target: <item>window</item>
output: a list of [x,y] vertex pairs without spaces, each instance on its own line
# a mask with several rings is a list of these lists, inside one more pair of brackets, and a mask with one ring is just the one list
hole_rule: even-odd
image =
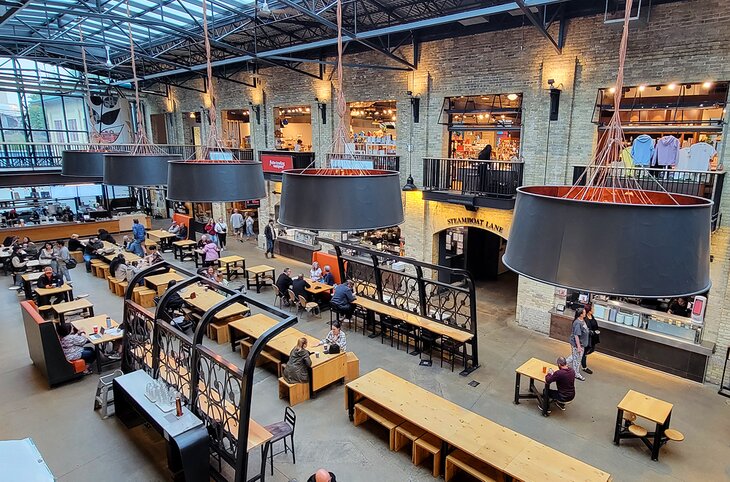
[[79,140],[79,133],[74,131],[78,130],[77,120],[75,119],[68,119],[69,141],[70,142],[78,142]]

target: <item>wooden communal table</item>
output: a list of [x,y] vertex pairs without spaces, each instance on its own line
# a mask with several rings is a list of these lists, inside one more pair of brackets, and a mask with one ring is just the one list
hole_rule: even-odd
[[27,273],[20,275],[23,283],[23,289],[25,298],[29,300],[33,298],[33,286],[37,281],[44,273],[39,271],[40,272]]
[[[121,340],[123,336],[123,332],[118,329],[119,325],[116,321],[110,320],[109,326],[107,323],[107,314],[100,315],[73,321],[71,324],[78,330],[84,332],[86,337],[94,346],[96,353],[96,363],[98,373],[102,373],[104,367],[118,362],[118,360],[109,360],[102,364],[101,355],[101,348],[106,343]],[[94,326],[98,327],[99,333],[94,334]],[[104,334],[101,333],[103,327]]]
[[[559,370],[557,366],[551,363],[540,360],[536,358],[531,358],[516,369],[515,390],[514,404],[519,404],[521,399],[537,399],[541,406],[543,416],[549,416],[549,406],[550,400],[549,395],[548,386],[545,382],[545,377],[549,368],[554,371]],[[521,393],[520,388],[521,376],[525,376],[529,378],[529,385],[527,393]],[[535,384],[535,380],[544,384],[543,390],[537,390]]]
[[31,269],[33,271],[38,271],[42,272],[46,266],[51,266],[51,260],[45,259],[42,260],[36,259],[34,260],[29,260],[26,265],[27,269]]
[[65,315],[71,312],[81,310],[85,311],[90,318],[94,316],[93,304],[87,298],[52,305],[52,310],[58,315],[60,324],[65,323]]
[[[225,296],[210,289],[207,290],[203,287],[194,285],[191,287],[187,287],[179,292],[183,298],[185,302],[194,308],[204,313],[213,306],[226,298]],[[250,312],[249,308],[237,302],[214,314],[214,321],[221,321],[236,316],[245,316]],[[191,298],[192,293],[196,294],[195,299]]]
[[119,254],[123,254],[126,263],[130,263],[134,261],[141,261],[143,258],[131,252],[126,251],[120,247],[106,241],[103,241],[104,247],[102,253],[100,257],[109,263]]
[[[259,265],[250,267],[245,270],[247,290],[254,286],[256,287],[256,292],[260,293],[261,287],[270,286],[274,284],[275,280],[275,268],[267,265]],[[271,272],[271,283],[266,283],[266,273]],[[253,277],[253,284],[252,281],[252,275]]]
[[310,286],[309,288],[306,288],[306,291],[316,296],[321,294],[330,292],[333,288],[333,286],[321,282],[315,281],[310,278],[304,278]]
[[[651,451],[651,460],[658,460],[659,450],[665,441],[665,431],[669,428],[673,404],[652,397],[630,389],[625,396],[619,403],[617,407],[617,414],[614,438],[614,444],[619,445],[622,438],[640,438]],[[655,424],[655,432],[649,432],[643,438],[633,434],[623,428],[629,428],[623,426],[624,418],[624,412],[630,412]]]
[[161,252],[169,252],[173,250],[172,245],[172,240],[176,238],[176,234],[171,233],[167,231],[162,230],[154,230],[146,231],[146,234],[149,240],[159,243]]
[[500,425],[401,378],[383,369],[379,368],[346,384],[346,401],[350,419],[354,417],[354,406],[358,399],[367,399],[381,406],[436,437],[442,441],[441,455],[444,459],[450,448],[459,449],[515,479],[524,481],[563,482],[567,480],[594,481],[610,481],[609,474]]
[[42,288],[36,287],[34,290],[39,298],[39,304],[44,304],[43,301],[47,300],[49,296],[58,295],[63,295],[66,301],[73,301],[73,293],[72,288],[69,284],[65,283],[59,287],[49,288]]
[[145,278],[145,282],[148,286],[156,291],[158,296],[162,296],[167,289],[168,283],[173,280],[179,282],[185,279],[185,277],[175,272],[162,273],[164,274],[148,276]]
[[[311,359],[310,396],[319,390],[337,381],[344,381],[346,374],[346,354],[342,352],[335,354],[325,354],[323,346],[314,346],[321,341],[314,337],[294,328],[288,328],[267,343],[267,347],[282,355],[284,359],[288,358],[291,351],[296,345],[298,339],[302,337],[307,339],[307,348],[312,354]],[[256,314],[249,317],[234,321],[228,324],[232,350],[236,351],[238,342],[243,338],[248,337],[257,339],[269,329],[281,321],[262,314]]]
[[238,268],[241,268],[245,273],[245,258],[235,255],[231,255],[219,258],[219,263],[222,273],[226,275],[226,278],[230,281],[233,276],[239,276]]
[[188,258],[192,260],[195,258],[194,251],[196,245],[197,245],[196,241],[190,240],[180,240],[172,242],[172,246],[174,258],[184,262]]

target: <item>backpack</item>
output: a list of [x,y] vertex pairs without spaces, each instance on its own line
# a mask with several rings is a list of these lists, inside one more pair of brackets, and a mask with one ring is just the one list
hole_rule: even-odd
[[76,259],[72,257],[68,258],[70,259],[65,260],[66,266],[69,269],[74,269],[77,265],[78,263]]

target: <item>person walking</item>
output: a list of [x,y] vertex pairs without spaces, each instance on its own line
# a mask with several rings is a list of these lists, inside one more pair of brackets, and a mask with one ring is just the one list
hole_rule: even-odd
[[144,226],[140,223],[138,219],[133,219],[133,224],[132,228],[133,236],[133,241],[127,249],[140,257],[144,257],[144,249],[143,247],[146,236],[146,231]]
[[218,221],[214,225],[215,232],[218,238],[221,251],[225,251],[226,242],[227,238],[227,233],[228,227],[223,217],[219,217]]
[[575,373],[575,378],[584,382],[585,378],[580,373],[580,367],[582,358],[585,348],[589,342],[589,331],[585,321],[585,310],[579,307],[575,312],[574,320],[572,324],[572,329],[569,341],[571,345],[571,352],[570,361],[572,368]]
[[264,230],[264,234],[266,239],[266,252],[265,254],[267,258],[271,255],[271,258],[274,258],[274,243],[277,237],[273,219],[271,219]]
[[585,310],[585,321],[589,331],[589,341],[588,346],[586,346],[582,357],[581,364],[582,370],[586,373],[591,374],[594,372],[587,365],[587,356],[595,351],[595,347],[600,341],[599,336],[600,332],[598,324],[593,315],[593,308],[592,304],[587,304]]
[[243,216],[239,213],[238,209],[234,209],[230,219],[230,223],[233,230],[234,234],[238,239],[240,241],[242,241],[244,221]]
[[254,226],[254,222],[253,218],[250,213],[247,213],[245,220],[246,235],[247,239],[255,236],[253,226]]
[[70,253],[63,240],[57,240],[55,244],[55,260],[57,268],[56,271],[67,283],[71,284],[71,279],[68,267],[68,263],[71,257]]

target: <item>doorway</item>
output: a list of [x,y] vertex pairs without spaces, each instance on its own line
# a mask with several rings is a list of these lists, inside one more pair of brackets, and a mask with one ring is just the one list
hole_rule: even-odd
[[168,144],[167,128],[166,124],[167,120],[167,114],[151,114],[150,116],[153,141],[154,144]]

